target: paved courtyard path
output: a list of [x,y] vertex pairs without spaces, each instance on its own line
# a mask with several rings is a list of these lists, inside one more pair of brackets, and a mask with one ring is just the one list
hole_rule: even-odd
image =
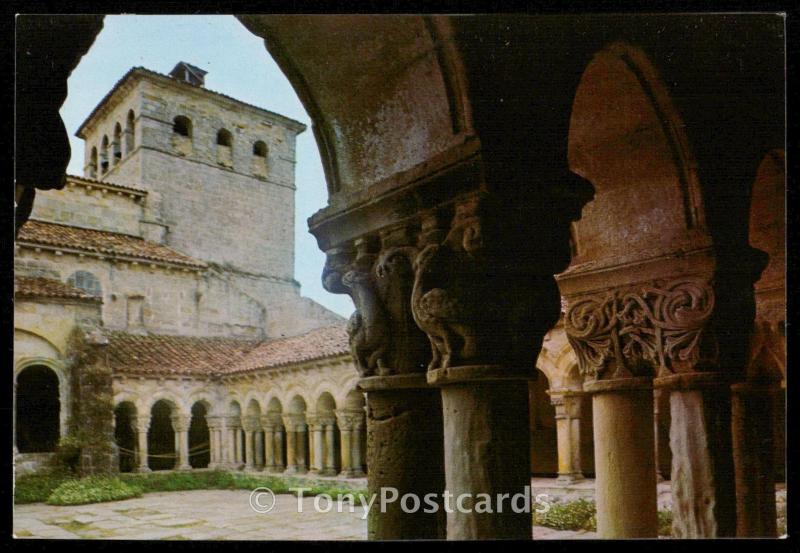
[[[302,498],[303,512],[298,512],[298,499],[292,495],[278,495],[273,509],[264,515],[253,511],[250,505],[250,492],[245,490],[204,490],[198,491],[149,493],[139,498],[120,501],[79,506],[52,506],[41,503],[14,506],[14,535],[18,538],[84,539],[245,540],[366,540],[367,527],[363,507],[355,505],[350,513],[350,504],[344,503],[340,512],[334,507],[327,513],[315,511],[313,498]],[[535,526],[533,533],[535,539],[570,539],[595,537],[594,533],[559,531]],[[324,509],[328,505],[321,500],[320,504]]]

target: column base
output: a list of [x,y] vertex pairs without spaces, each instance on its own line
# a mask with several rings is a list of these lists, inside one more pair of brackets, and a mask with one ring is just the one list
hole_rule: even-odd
[[559,474],[557,478],[557,482],[561,484],[571,484],[579,482],[585,480],[584,474],[579,473],[572,473],[568,474]]
[[186,464],[182,465],[176,466],[174,470],[181,471],[188,471],[193,469],[193,467],[192,466],[188,464]]
[[323,468],[317,473],[321,476],[336,476],[337,474],[336,470],[331,468]]
[[273,465],[268,467],[267,468],[266,466],[265,471],[272,473],[284,473],[286,469],[284,466],[278,465]]
[[143,467],[142,468],[141,466],[134,469],[134,472],[139,473],[148,473],[152,472],[152,468],[151,470],[150,468],[145,466]]
[[361,478],[366,476],[366,473],[359,469],[349,469],[341,472],[341,476],[348,478]]
[[251,466],[245,466],[244,471],[247,472],[260,472],[261,470],[260,468],[254,465],[249,465]]

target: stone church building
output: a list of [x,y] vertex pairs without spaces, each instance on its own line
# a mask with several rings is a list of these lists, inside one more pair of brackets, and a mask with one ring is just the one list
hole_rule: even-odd
[[203,86],[204,71],[182,62],[167,76],[136,67],[123,76],[77,131],[86,144],[84,177],[68,176],[65,188],[44,193],[17,238],[15,262],[15,456],[17,471],[31,470],[52,454],[61,438],[79,432],[86,419],[79,411],[80,375],[84,370],[76,335],[89,334],[99,344],[101,361],[109,370],[116,464],[124,471],[158,468],[222,467],[353,475],[363,474],[363,394],[357,391],[342,318],[301,295],[293,276],[294,252],[295,138],[306,126],[296,121],[209,90]]

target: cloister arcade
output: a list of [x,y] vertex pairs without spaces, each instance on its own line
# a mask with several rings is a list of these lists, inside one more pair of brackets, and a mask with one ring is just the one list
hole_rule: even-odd
[[208,468],[294,474],[310,473],[325,476],[361,477],[366,475],[365,453],[366,443],[364,393],[351,388],[345,393],[324,388],[320,391],[291,389],[280,395],[273,391],[258,396],[253,389],[243,397],[231,394],[223,389],[211,394],[204,382],[196,382],[190,387],[174,387],[172,391],[149,395],[146,388],[140,393],[131,392],[135,385],[127,384],[115,399],[115,439],[119,454],[119,471],[184,470]]
[[[211,402],[211,461],[257,467],[256,432],[282,453],[289,472],[316,466],[337,448],[336,427],[341,471],[358,471],[367,460],[371,493],[391,485],[402,493],[515,494],[530,483],[529,387],[544,338],[561,317],[579,369],[549,380],[561,426],[577,427],[572,390],[580,389],[591,401],[598,534],[604,538],[640,538],[657,536],[655,389],[668,402],[674,537],[690,538],[775,536],[773,428],[785,379],[785,296],[782,213],[785,183],[784,54],[782,17],[758,14],[541,16],[488,16],[237,16],[265,45],[294,86],[314,124],[329,189],[329,205],[309,219],[309,228],[328,258],[321,277],[329,292],[350,295],[356,307],[351,330],[355,381],[366,394],[366,458],[362,454],[364,421],[333,388],[335,424],[327,397],[294,390],[252,398],[231,392]],[[531,539],[529,512],[403,512],[398,508],[369,512],[369,539]],[[102,23],[87,18],[73,24],[86,40],[61,45],[62,71],[37,78],[35,62],[17,72],[22,83],[40,83],[42,93],[17,109],[25,128],[51,129],[60,138],[57,109],[66,93],[61,87]],[[64,151],[54,146],[44,160],[39,147],[43,135],[23,137],[17,183],[22,214],[33,201],[34,189],[63,186]],[[136,401],[139,453],[147,451],[151,412],[158,400],[172,401],[179,467],[188,465],[189,398],[153,396]],[[34,33],[28,52],[49,51],[47,41]]]

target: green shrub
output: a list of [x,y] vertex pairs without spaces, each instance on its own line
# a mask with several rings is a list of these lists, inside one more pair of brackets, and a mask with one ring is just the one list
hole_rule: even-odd
[[78,468],[79,464],[82,445],[79,439],[76,435],[72,434],[61,438],[55,453],[55,463],[58,468],[71,472],[76,472]]
[[71,474],[61,471],[53,471],[49,472],[25,475],[16,478],[14,492],[14,504],[23,504],[39,502],[45,502],[53,491],[56,488],[65,481],[75,477]]
[[141,488],[127,483],[116,477],[100,476],[92,476],[88,478],[68,480],[58,486],[47,499],[47,503],[53,505],[77,505],[121,500],[141,496],[142,492]]
[[581,530],[596,531],[596,520],[595,515],[596,511],[594,502],[583,499],[564,503],[551,504],[550,509],[543,513],[533,512],[533,525],[544,526],[560,530]]
[[667,510],[659,510],[658,513],[658,532],[659,536],[671,536],[672,532],[672,523],[673,519],[672,512]]
[[[545,513],[533,513],[533,524],[561,530],[575,530],[596,531],[596,507],[593,501],[578,499],[579,500],[558,504],[552,504],[549,510]],[[671,536],[672,512],[667,510],[659,510],[658,515],[658,536]]]

